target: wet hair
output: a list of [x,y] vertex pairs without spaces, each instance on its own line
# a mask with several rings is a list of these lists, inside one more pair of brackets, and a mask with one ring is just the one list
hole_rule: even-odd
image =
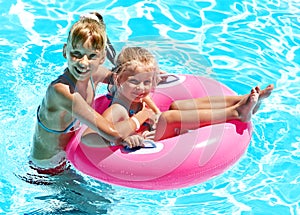
[[[146,49],[141,47],[124,47],[118,56],[115,62],[115,66],[112,70],[112,72],[117,74],[120,78],[124,73],[125,71],[134,73],[137,67],[141,66],[143,67],[145,72],[153,72],[153,87],[155,87],[157,78],[156,75],[159,70],[155,57]],[[114,87],[109,91],[112,93],[115,91]],[[114,84],[112,79],[111,81],[110,79],[110,84]]]
[[74,48],[79,44],[83,44],[87,42],[88,42],[89,47],[98,50],[105,50],[107,39],[105,25],[102,16],[97,12],[93,12],[86,14],[82,15],[78,21],[72,26],[69,32],[68,38],[67,42],[70,43],[73,48]]

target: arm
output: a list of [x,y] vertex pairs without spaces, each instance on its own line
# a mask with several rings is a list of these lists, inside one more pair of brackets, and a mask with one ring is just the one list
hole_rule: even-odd
[[161,112],[152,99],[149,95],[144,98],[143,99],[143,100],[150,109],[152,109],[155,114],[160,114]]
[[156,115],[152,118],[150,118],[147,120],[151,125],[151,131],[145,132],[143,133],[143,137],[147,139],[153,139],[153,135],[154,135],[156,129],[156,125],[159,118],[161,114],[161,112],[159,108],[156,105],[150,96],[148,94],[148,96],[143,99],[143,100],[149,108],[151,108],[155,114]]
[[[104,112],[102,116],[110,122],[111,122],[117,127],[121,126],[120,127],[124,126],[126,122],[129,118],[127,111],[124,107],[118,104],[113,104]],[[105,147],[109,146],[110,144],[107,140],[103,139],[99,134],[92,129],[91,128],[87,128],[83,135],[82,134],[81,140],[83,143],[90,146]],[[125,138],[124,137],[124,141],[116,140],[114,142],[115,144],[120,145],[126,145],[130,147],[130,148],[142,145],[143,141],[143,137],[139,135],[135,134],[132,135]]]
[[[81,138],[81,141],[85,144],[89,146],[98,147],[106,147],[110,145],[110,144],[107,138],[104,138],[97,132],[90,127],[88,127],[83,134]],[[123,110],[124,108],[114,104],[109,107],[102,115],[107,121],[113,124],[117,123],[119,121],[123,118],[127,119],[129,118],[127,113]],[[115,142],[116,143],[120,141],[110,139],[111,142]],[[114,115],[111,113],[115,113]]]
[[112,75],[112,71],[108,69],[101,65],[100,65],[97,70],[93,75],[93,79],[95,83],[95,85],[96,85],[101,82],[102,83],[109,83],[110,80]]
[[[134,121],[129,118],[121,122],[116,123],[115,125],[110,121],[106,119],[94,110],[82,97],[78,92],[70,93],[69,87],[63,84],[54,84],[51,93],[52,94],[51,98],[56,98],[56,103],[59,103],[60,108],[65,110],[70,113],[75,117],[98,133],[102,137],[110,141],[115,141],[119,139],[124,139],[136,130],[136,125]],[[148,109],[144,109],[135,116],[141,124],[150,117],[154,113]]]

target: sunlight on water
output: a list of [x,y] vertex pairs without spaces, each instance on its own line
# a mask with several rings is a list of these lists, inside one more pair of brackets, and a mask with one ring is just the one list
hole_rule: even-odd
[[[252,1],[248,0],[222,1],[217,0],[195,1],[115,1],[39,1],[18,0],[1,3],[1,18],[0,55],[2,76],[0,80],[0,140],[1,171],[0,182],[0,213],[33,214],[53,214],[57,213],[70,214],[80,213],[101,214],[266,214],[300,214],[300,178],[298,173],[300,169],[300,125],[300,57],[299,4],[298,0],[274,1]],[[144,191],[103,184],[72,169],[61,177],[45,178],[47,182],[55,184],[50,186],[29,184],[16,178],[15,174],[23,175],[28,172],[27,157],[29,152],[35,121],[36,108],[40,102],[50,81],[61,73],[66,65],[61,52],[70,26],[81,14],[93,10],[99,10],[104,16],[108,34],[116,49],[120,50],[125,44],[138,45],[148,48],[155,54],[163,70],[174,73],[188,73],[214,78],[230,87],[240,95],[250,92],[251,87],[258,85],[264,87],[273,82],[276,87],[271,97],[263,103],[259,113],[253,117],[254,132],[248,151],[231,169],[220,176],[199,185],[182,189],[161,192],[157,191]],[[106,61],[107,68],[112,66]],[[105,86],[98,91],[104,92]]]

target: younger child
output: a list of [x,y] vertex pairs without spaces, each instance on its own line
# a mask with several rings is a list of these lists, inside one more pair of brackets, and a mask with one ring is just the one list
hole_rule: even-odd
[[[174,102],[171,106],[169,111],[161,113],[157,123],[155,132],[145,132],[139,129],[136,135],[132,135],[130,138],[134,139],[139,137],[138,132],[143,133],[145,138],[150,138],[156,140],[167,138],[181,133],[180,129],[195,129],[205,125],[220,123],[235,119],[243,121],[249,121],[253,112],[257,111],[261,99],[267,97],[270,93],[272,89],[261,91],[257,86],[248,94],[243,96],[209,97]],[[156,75],[159,70],[155,59],[153,55],[145,49],[140,47],[127,47],[122,50],[117,59],[114,77],[114,84],[115,88],[113,92],[113,97],[111,105],[102,115],[113,124],[119,123],[139,113],[143,106],[143,99],[148,96],[153,87],[155,87]],[[82,142],[86,144],[91,144],[98,139],[89,137],[95,136],[95,132],[89,127],[82,136]],[[137,141],[130,147],[142,146],[141,141]]]
[[127,118],[115,124],[104,118],[92,108],[95,95],[95,89],[98,83],[107,80],[111,74],[108,70],[101,66],[105,60],[106,54],[105,50],[107,41],[105,26],[103,22],[102,17],[99,13],[91,13],[85,15],[71,27],[67,41],[63,48],[63,56],[67,59],[68,66],[60,76],[49,85],[44,98],[41,104],[37,109],[37,122],[33,139],[33,144],[30,157],[31,167],[40,173],[49,174],[56,174],[62,172],[66,167],[65,147],[74,133],[79,127],[81,122],[90,127],[101,136],[110,141],[125,140],[136,128],[137,123],[142,123],[155,113],[151,110],[143,107],[140,112],[136,114],[134,119]]

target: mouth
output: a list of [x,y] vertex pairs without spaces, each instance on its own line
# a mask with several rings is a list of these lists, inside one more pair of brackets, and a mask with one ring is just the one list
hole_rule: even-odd
[[81,71],[75,67],[74,66],[75,71],[79,74],[81,75],[85,74],[89,72],[88,70],[82,71]]
[[136,99],[141,99],[147,96],[147,94],[145,93],[141,94],[134,94],[134,95]]

